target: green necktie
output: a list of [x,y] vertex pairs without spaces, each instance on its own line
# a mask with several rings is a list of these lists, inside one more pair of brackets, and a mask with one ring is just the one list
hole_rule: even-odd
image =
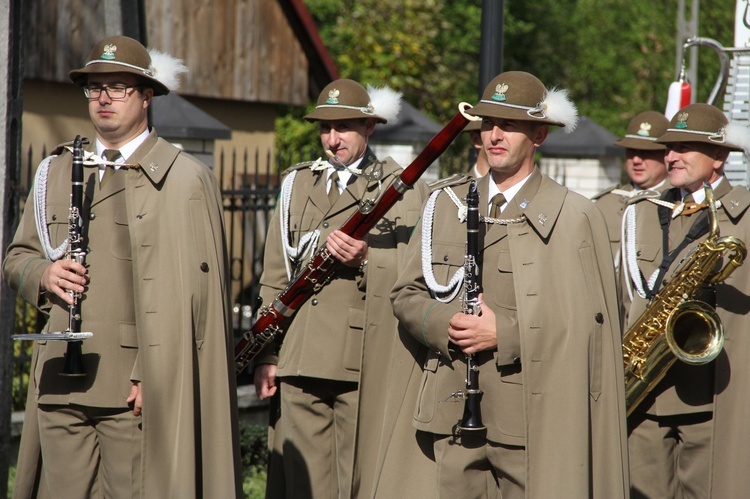
[[506,201],[504,196],[501,192],[492,197],[491,202],[490,215],[488,215],[492,218],[498,218],[500,214],[500,208]]
[[338,172],[334,170],[330,177],[330,187],[328,193],[329,204],[333,207],[340,196],[339,188],[338,184],[339,178]]

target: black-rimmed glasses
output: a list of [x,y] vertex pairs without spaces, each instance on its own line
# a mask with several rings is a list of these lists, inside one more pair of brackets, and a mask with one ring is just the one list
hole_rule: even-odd
[[100,97],[103,90],[111,100],[124,100],[127,96],[129,90],[138,88],[140,86],[129,86],[122,84],[116,84],[107,86],[89,85],[82,88],[86,97],[91,100],[98,100]]

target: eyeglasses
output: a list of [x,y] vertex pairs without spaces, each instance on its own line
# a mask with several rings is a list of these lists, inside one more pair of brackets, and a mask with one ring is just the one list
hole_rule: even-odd
[[111,100],[124,100],[128,95],[128,90],[140,88],[137,86],[129,86],[122,84],[116,84],[109,86],[103,86],[91,85],[83,87],[83,90],[86,97],[91,100],[98,100],[100,97],[103,90]]

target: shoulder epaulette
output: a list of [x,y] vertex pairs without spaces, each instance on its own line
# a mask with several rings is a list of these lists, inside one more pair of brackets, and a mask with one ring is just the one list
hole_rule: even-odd
[[[61,154],[67,148],[72,148],[74,144],[74,140],[72,140],[57,145],[50,153],[50,155],[56,156]],[[89,139],[84,137],[81,144],[86,145],[90,143]]]
[[620,189],[625,186],[620,185],[616,185],[594,195],[591,199],[592,200],[596,200],[604,196],[605,195],[610,193],[616,189]]
[[294,171],[304,170],[305,169],[309,169],[312,165],[316,163],[316,161],[304,161],[306,162],[301,162],[290,166],[285,169],[280,175],[285,176]]
[[455,174],[451,176],[444,179],[440,179],[436,181],[428,183],[428,186],[431,192],[448,187],[465,184],[470,181],[474,177],[464,174]]

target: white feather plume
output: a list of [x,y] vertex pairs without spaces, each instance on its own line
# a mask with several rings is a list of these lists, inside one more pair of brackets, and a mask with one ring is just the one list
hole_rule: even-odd
[[738,123],[730,122],[725,128],[725,142],[729,145],[740,148],[744,151],[745,155],[750,156],[750,127],[742,125]]
[[180,77],[184,74],[188,72],[188,68],[184,65],[183,61],[172,56],[166,53],[161,52],[155,49],[150,49],[149,54],[151,58],[151,69],[154,73],[154,77],[171,91],[178,89],[180,84]]
[[544,112],[547,117],[552,120],[563,123],[565,132],[570,133],[574,131],[578,123],[578,111],[574,103],[569,99],[567,89],[549,89],[543,101],[539,106]]
[[394,90],[387,86],[379,87],[374,87],[368,84],[367,90],[374,113],[389,122],[396,120],[401,109],[402,99],[402,93]]

